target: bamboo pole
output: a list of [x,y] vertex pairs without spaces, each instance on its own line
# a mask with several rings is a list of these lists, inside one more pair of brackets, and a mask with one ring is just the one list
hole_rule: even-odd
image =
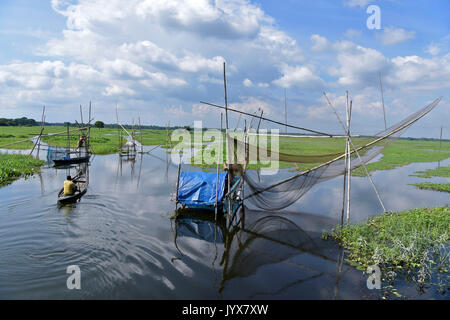
[[[230,175],[231,162],[230,161],[230,146],[228,142],[228,137],[229,131],[228,133],[229,128],[228,123],[228,105],[227,98],[226,77],[226,73],[225,60],[223,63],[223,67],[224,89],[225,110],[226,124],[226,130],[225,137],[226,135],[227,163],[228,168],[227,183],[227,189],[228,189],[227,193],[230,193],[231,186]],[[228,215],[227,213],[228,221],[228,226],[230,222],[231,208],[231,202],[229,198],[228,200]]]
[[258,126],[257,127],[257,133],[259,133],[260,126],[262,118],[263,112],[264,112],[262,108],[261,110],[261,114],[259,118]]
[[[39,145],[40,147],[40,139],[44,129],[43,126],[44,118],[45,106],[43,106],[43,112],[41,118],[41,123],[40,132],[32,149],[29,155],[33,155],[32,154],[36,146]],[[39,146],[38,148],[37,157],[39,156]]]
[[82,106],[80,104],[80,109],[81,123],[82,127],[84,125],[83,116],[82,110]]
[[[342,206],[341,221],[340,221],[343,226],[345,207],[346,192],[347,166],[349,152],[348,135],[346,139],[345,149],[344,168],[343,191]],[[348,93],[347,91],[346,110],[347,118],[348,120]]]
[[43,111],[41,119],[41,133],[40,133],[38,146],[37,157],[39,159],[40,148],[42,132],[44,127],[45,121],[45,104],[43,107]]
[[90,130],[92,125],[91,124],[92,119],[91,116],[91,100],[89,103],[89,116],[88,129],[87,146],[87,150],[90,154]]
[[217,167],[217,171],[216,180],[217,178],[216,185],[216,190],[215,209],[215,220],[217,223],[218,204],[218,198],[219,178],[219,171],[221,155],[221,152],[223,148],[222,129],[223,115],[221,112],[220,117],[220,138],[219,143],[220,143],[218,152]]
[[347,173],[348,177],[347,188],[347,207],[346,218],[346,222],[349,223],[350,215],[350,207],[351,185],[351,162],[350,149],[351,151],[350,144],[350,137],[351,113],[352,103],[351,101],[349,105],[348,103],[348,92],[347,95],[347,149],[349,153],[347,160]]
[[141,143],[141,153],[143,153],[143,137],[142,130],[141,126],[140,117],[138,117],[139,127]]
[[41,135],[42,135],[43,129],[42,127],[40,130],[40,133],[37,139],[36,140],[35,144],[34,144],[32,149],[29,155],[31,155],[33,152],[37,144],[39,143]]
[[[261,109],[261,115],[260,115],[257,128],[256,133],[259,134],[259,131],[262,117],[263,113],[264,112],[262,108]],[[260,171],[258,168],[257,173],[259,183],[261,180]],[[259,136],[257,136],[258,142],[259,144]]]
[[[380,195],[365,164],[364,163],[361,158],[358,151],[354,145],[350,136],[348,134],[347,136],[348,142],[351,144],[359,159],[364,169],[375,192],[382,207],[385,213],[386,212],[387,212]],[[348,127],[346,129],[346,127],[341,120],[335,109],[328,98],[326,94],[324,92],[324,96],[326,97],[328,103],[332,109],[339,122],[344,130],[344,131],[349,132]],[[352,155],[349,153],[348,158]]]
[[182,158],[181,160],[182,155],[180,151],[180,157],[178,167],[177,175],[176,192],[175,198],[176,202],[175,210],[177,210],[178,200],[179,181],[180,174],[181,168],[181,164]]
[[286,135],[287,133],[287,109],[286,102],[287,104],[286,97],[286,88],[284,91],[284,103],[285,119],[285,124],[286,122],[285,130]]
[[69,152],[70,150],[70,135],[69,131],[70,132],[69,128],[69,124],[67,124],[67,148]]

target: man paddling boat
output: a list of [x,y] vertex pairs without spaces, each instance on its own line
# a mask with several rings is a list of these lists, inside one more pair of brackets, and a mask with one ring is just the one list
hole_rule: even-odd
[[75,192],[77,188],[70,175],[69,174],[66,178],[66,181],[64,181],[64,194],[65,196],[69,195],[73,195]]

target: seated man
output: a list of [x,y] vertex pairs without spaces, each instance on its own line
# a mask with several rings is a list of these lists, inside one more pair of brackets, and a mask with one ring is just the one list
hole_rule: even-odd
[[76,189],[77,189],[75,184],[72,180],[71,176],[69,174],[66,179],[66,181],[64,181],[64,194],[65,196],[72,195],[75,193]]
[[84,134],[79,140],[78,142],[77,149],[81,148],[84,144],[86,140],[86,136]]

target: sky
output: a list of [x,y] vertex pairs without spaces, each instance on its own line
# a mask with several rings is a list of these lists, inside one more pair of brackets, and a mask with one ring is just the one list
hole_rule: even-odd
[[[145,125],[193,125],[193,121],[203,121],[203,127],[220,127],[220,110],[199,103],[203,101],[224,105],[223,62],[226,62],[228,103],[230,107],[252,113],[261,108],[266,116],[284,122],[285,92],[288,123],[320,131],[342,134],[342,130],[323,96],[325,91],[344,119],[346,90],[352,103],[352,133],[373,134],[384,129],[379,75],[382,82],[387,125],[391,126],[442,95],[444,99],[430,114],[408,129],[404,136],[438,138],[443,125],[443,138],[450,138],[450,2],[446,0],[427,1],[371,0],[286,0],[282,1],[216,0],[77,0],[0,0],[0,117],[15,118],[24,116],[38,120],[45,104],[47,122],[79,121],[79,105],[86,111],[91,100],[94,119],[115,124],[117,103],[120,122],[130,124],[139,118]],[[367,19],[373,22],[371,5],[376,5],[380,13],[379,28],[369,29]],[[243,119],[234,114],[229,117],[230,128],[243,127]],[[285,130],[280,126],[264,123],[264,127]]]

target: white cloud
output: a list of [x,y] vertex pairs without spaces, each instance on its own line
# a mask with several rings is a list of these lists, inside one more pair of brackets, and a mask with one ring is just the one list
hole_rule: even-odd
[[347,29],[344,34],[345,37],[352,39],[359,37],[362,35],[362,31],[360,30],[351,29]]
[[253,84],[251,80],[247,78],[245,80],[244,78],[243,85],[247,87],[251,87]]
[[301,50],[297,45],[297,41],[286,34],[286,33],[271,26],[262,26],[260,32],[259,37],[256,39],[255,44],[258,47],[267,50],[272,54],[279,56],[281,54],[285,58],[290,60],[299,62],[305,60]]
[[429,53],[431,55],[435,56],[442,52],[448,51],[450,40],[450,34],[445,36],[438,41],[433,41],[426,47],[425,52]]
[[380,37],[383,44],[386,45],[393,45],[401,43],[414,38],[415,34],[415,31],[407,31],[401,28],[389,27],[383,28],[383,32]]
[[389,59],[376,50],[359,46],[351,42],[344,41],[334,44],[334,47],[337,52],[337,57],[338,67],[330,69],[330,75],[338,77],[338,84],[345,86],[361,84],[363,86],[366,84],[371,83],[378,72],[386,70],[389,66]]
[[430,54],[434,56],[439,54],[441,50],[439,46],[433,43],[430,43],[427,47],[425,51]]
[[268,102],[259,98],[255,97],[243,97],[240,102],[231,103],[229,106],[230,108],[242,111],[249,113],[253,113],[261,109],[263,110],[265,115],[269,115],[273,113],[272,108]]
[[102,94],[106,96],[128,95],[134,95],[136,92],[133,90],[126,87],[121,86],[116,84],[113,84],[113,85],[106,87]]
[[136,15],[144,19],[150,19],[167,28],[190,32],[204,36],[208,36],[220,38],[252,38],[256,37],[260,30],[261,24],[270,20],[260,8],[244,0],[218,1],[213,2],[206,0],[190,1],[172,0],[174,1],[156,0],[146,0],[139,3],[136,7]]
[[313,34],[310,38],[310,39],[312,43],[311,50],[314,51],[321,51],[325,50],[329,47],[330,43],[329,42],[326,38],[321,36],[317,34]]
[[311,67],[305,65],[301,66],[290,66],[284,63],[281,67],[282,77],[278,79],[273,81],[273,83],[282,87],[286,88],[290,88],[291,86],[295,86],[303,88],[315,88],[323,86],[324,82],[316,73]]
[[180,104],[178,107],[171,107],[165,108],[165,112],[170,115],[178,117],[183,116],[183,117],[188,115],[189,113],[186,112]]

